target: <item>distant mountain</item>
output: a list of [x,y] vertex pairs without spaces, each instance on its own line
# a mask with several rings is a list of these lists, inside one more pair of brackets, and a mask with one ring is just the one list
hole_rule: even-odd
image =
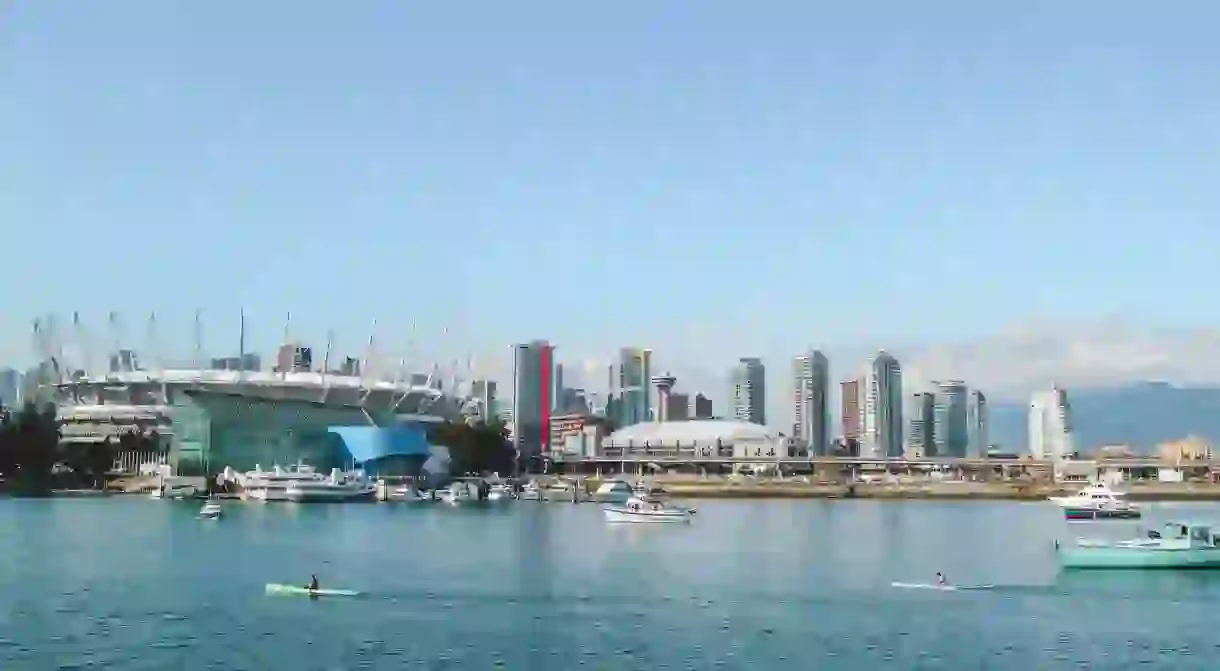
[[[1151,454],[1159,443],[1169,440],[1180,439],[1192,434],[1200,436],[1214,445],[1220,445],[1220,387],[1178,387],[1158,382],[1142,382],[1119,387],[1096,389],[1067,389],[1078,449],[1087,452],[1105,444],[1127,444],[1140,453]],[[1028,405],[1024,403],[997,403],[991,407],[989,439],[1007,451],[1023,453],[1027,450]]]

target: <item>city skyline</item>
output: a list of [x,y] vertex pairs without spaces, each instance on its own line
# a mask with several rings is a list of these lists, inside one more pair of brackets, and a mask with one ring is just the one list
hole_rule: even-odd
[[[445,361],[430,361],[421,354],[429,349],[422,338],[416,337],[423,346],[393,347],[382,329],[372,341],[381,364],[382,373],[398,369],[404,358],[395,356],[406,351],[414,351],[418,365],[412,368],[409,364],[400,370],[424,373],[435,372],[446,380],[455,369],[464,382],[476,378],[487,378],[500,383],[501,400],[508,400],[511,380],[511,365],[505,367],[492,356],[478,357],[464,356]],[[159,332],[153,335],[162,352],[178,352],[179,356],[163,354],[158,358],[188,363],[197,355],[205,363],[220,356],[236,356],[241,345],[236,319],[230,320],[229,338],[203,337],[213,346],[196,349],[181,338],[194,335],[194,328],[182,329],[182,321],[194,326],[193,318],[174,320],[158,314],[154,320],[146,318],[138,320],[122,316],[121,321],[137,323],[155,321]],[[250,336],[250,324],[263,324],[264,343],[281,342],[287,332],[290,340],[312,346],[315,368],[320,368],[325,344],[299,333],[297,326],[304,319],[294,319],[285,330],[286,315],[270,319],[246,315],[247,354],[261,355],[264,362],[274,362],[277,346],[259,346],[258,339]],[[702,393],[714,401],[717,415],[723,416],[729,408],[724,390],[727,385],[726,375],[690,374],[683,372],[683,367],[669,363],[680,360],[672,352],[658,351],[654,370],[672,370],[679,380],[676,392],[692,396]],[[151,367],[158,357],[150,356],[144,347],[147,340],[147,329],[123,328],[129,335],[133,331],[146,338],[114,338],[98,327],[97,322],[107,323],[95,317],[92,321],[82,317],[80,321],[82,328],[90,332],[94,350],[90,356],[82,356],[70,342],[63,348],[69,358],[91,359],[95,369],[105,367],[108,348],[119,345],[136,349],[142,362]],[[767,375],[768,424],[787,434],[792,432],[790,402],[786,401],[792,395],[792,382],[782,369],[783,362],[764,359],[763,364],[782,373]],[[841,407],[840,382],[857,368],[864,354],[841,355],[829,352],[831,409],[830,429],[832,436],[839,436],[843,430],[838,414]],[[574,381],[572,386],[590,390],[594,396],[604,398],[604,391],[598,383],[605,375],[596,371],[601,365],[579,356],[569,357],[572,348],[562,347],[557,362],[570,372],[567,379]],[[333,329],[326,329],[322,336],[331,340],[331,372],[339,373],[347,358],[358,359],[369,347],[370,337],[344,338]],[[904,385],[909,393],[930,387],[938,376],[923,374],[919,360],[912,366],[904,355],[900,355],[903,360]],[[954,375],[967,379],[973,387],[984,388],[991,401],[1026,403],[1030,393],[1023,390],[997,393],[970,375]],[[1107,380],[1085,375],[1079,384],[1062,385],[1079,389],[1106,385]],[[1047,375],[1050,382],[1031,385],[1035,391],[1071,379],[1071,375]],[[1115,376],[1113,383],[1143,379],[1173,379],[1172,375]],[[55,320],[61,331],[70,329],[73,321],[70,315],[59,315]],[[1047,358],[1036,358],[1028,361],[1026,368],[1047,365]],[[997,349],[994,355],[1001,356],[1005,350]],[[970,370],[963,367],[947,367],[954,370]],[[1072,374],[1073,368],[1069,365],[1063,369]],[[971,352],[977,357],[980,353],[977,347]],[[1123,363],[1130,363],[1130,359],[1115,359]],[[509,348],[500,347],[498,352],[505,353]],[[343,343],[356,345],[349,348],[342,347]],[[465,368],[473,362],[473,369]],[[792,354],[785,356],[790,362]]]

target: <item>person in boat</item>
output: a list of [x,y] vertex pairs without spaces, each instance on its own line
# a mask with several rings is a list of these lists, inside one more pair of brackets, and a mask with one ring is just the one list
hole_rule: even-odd
[[936,577],[937,585],[943,586],[947,585],[947,580],[943,573],[937,571]]
[[316,576],[311,574],[311,580],[307,588],[308,590],[313,591],[319,591],[319,584],[318,580]]

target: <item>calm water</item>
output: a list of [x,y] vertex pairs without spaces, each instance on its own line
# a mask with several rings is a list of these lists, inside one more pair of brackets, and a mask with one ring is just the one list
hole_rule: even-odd
[[[380,505],[312,506],[226,504],[226,518],[213,523],[194,520],[198,505],[133,499],[0,502],[0,669],[555,669],[850,669],[1213,668],[1220,651],[1220,574],[1057,574],[1049,546],[1056,535],[1094,533],[1098,525],[1068,527],[1047,504],[831,502],[700,502],[698,519],[688,527],[608,527],[596,506],[524,503],[484,511]],[[324,585],[366,591],[366,598],[317,600],[264,595],[265,582],[303,583],[315,571]],[[950,593],[890,588],[891,581],[926,582],[940,569],[956,584],[997,584],[995,590]],[[1220,518],[1220,508],[1164,506],[1154,515]],[[1132,528],[1105,524],[1111,535]]]

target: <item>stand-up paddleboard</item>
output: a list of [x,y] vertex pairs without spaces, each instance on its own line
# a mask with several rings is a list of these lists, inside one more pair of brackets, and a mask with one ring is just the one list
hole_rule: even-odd
[[360,592],[351,590],[323,589],[311,590],[305,587],[295,585],[279,584],[266,584],[265,589],[266,593],[270,595],[291,595],[314,596],[332,596],[353,597],[360,596]]
[[943,591],[990,590],[996,585],[948,585],[921,583],[892,582],[891,586],[896,588],[913,589],[926,589]]

